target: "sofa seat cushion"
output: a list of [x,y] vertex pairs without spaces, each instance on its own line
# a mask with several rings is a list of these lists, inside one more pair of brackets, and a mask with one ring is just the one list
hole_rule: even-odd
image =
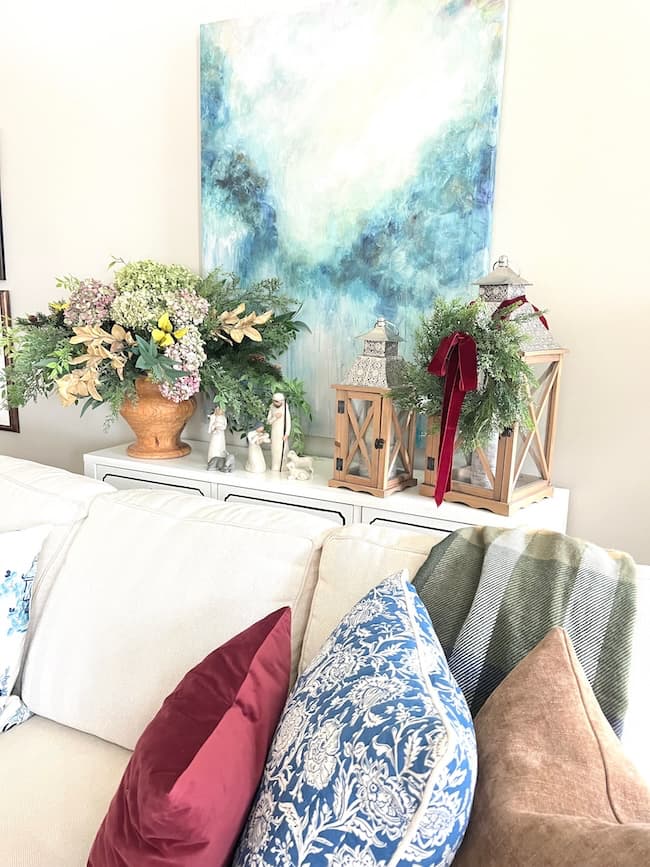
[[105,813],[131,754],[118,746],[39,717],[33,717],[22,725],[0,736],[0,765],[3,783],[0,789],[0,864],[4,867],[85,867],[92,841]]
[[96,498],[69,548],[28,651],[24,667],[22,693],[25,703],[36,713],[131,749],[162,703],[186,672],[213,650],[272,611],[287,606],[292,610],[292,672],[296,669],[306,618],[316,580],[323,534],[332,531],[329,521],[291,511],[225,503],[163,491],[131,490]]

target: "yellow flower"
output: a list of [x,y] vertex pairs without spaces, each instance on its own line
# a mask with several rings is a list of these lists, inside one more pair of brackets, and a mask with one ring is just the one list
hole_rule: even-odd
[[69,302],[50,302],[48,305],[50,309],[53,313],[57,313],[65,311],[69,306]]
[[187,332],[187,328],[182,328],[174,330],[168,314],[164,313],[159,319],[157,323],[158,327],[152,330],[152,336],[154,340],[160,347],[164,348],[172,345],[175,340],[180,340]]

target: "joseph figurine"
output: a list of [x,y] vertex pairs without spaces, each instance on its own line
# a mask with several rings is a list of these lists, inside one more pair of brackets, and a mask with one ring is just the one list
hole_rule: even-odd
[[272,401],[269,407],[267,418],[267,423],[271,428],[270,436],[271,442],[271,470],[275,472],[281,472],[287,449],[287,443],[291,430],[291,415],[283,393],[273,393]]

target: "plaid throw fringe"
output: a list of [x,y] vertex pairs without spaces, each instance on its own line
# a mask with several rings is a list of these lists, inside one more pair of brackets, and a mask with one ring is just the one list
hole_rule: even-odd
[[433,548],[416,575],[413,582],[430,615],[452,671],[467,700],[473,716],[508,673],[532,650],[553,626],[565,627],[601,707],[616,734],[621,736],[627,703],[627,689],[636,599],[635,562],[625,553],[610,551],[560,533],[487,527],[474,527],[458,530]]

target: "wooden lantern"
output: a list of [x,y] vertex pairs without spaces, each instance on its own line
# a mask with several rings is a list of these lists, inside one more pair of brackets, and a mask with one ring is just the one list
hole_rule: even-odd
[[389,396],[391,389],[398,381],[399,369],[403,361],[398,355],[399,334],[394,326],[382,318],[378,320],[373,329],[364,336],[364,351],[354,362],[343,384],[333,386],[336,392],[336,424],[334,448],[334,474],[328,485],[366,492],[382,498],[417,483],[413,473],[416,412],[398,410]]
[[[445,496],[446,501],[462,503],[506,516],[531,503],[553,495],[551,476],[557,426],[558,400],[563,360],[566,350],[559,347],[552,335],[537,316],[520,324],[528,337],[523,357],[536,374],[537,386],[528,390],[528,406],[532,423],[532,430],[521,429],[518,425],[496,437],[492,448],[480,448],[462,461],[462,444],[457,448],[450,489]],[[530,284],[509,268],[506,257],[501,257],[490,274],[478,281],[481,296],[496,310],[503,300],[524,299],[511,315],[513,319],[535,310],[525,298],[524,289]],[[420,494],[433,497],[436,483],[439,436],[435,420],[430,420],[425,450],[425,472]]]

